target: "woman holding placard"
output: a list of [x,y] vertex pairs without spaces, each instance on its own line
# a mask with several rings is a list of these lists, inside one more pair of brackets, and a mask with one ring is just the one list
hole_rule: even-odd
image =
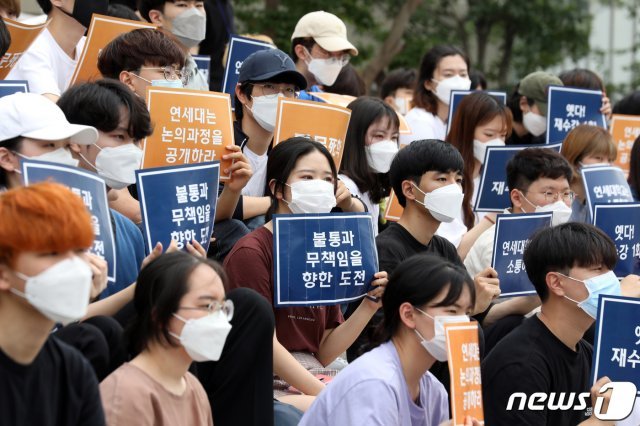
[[[273,225],[270,220],[273,214],[310,213],[327,213],[335,207],[348,211],[363,207],[338,179],[335,165],[329,152],[322,144],[305,138],[295,137],[278,144],[270,153],[267,166],[267,187],[265,193],[271,194],[271,205],[266,224],[239,240],[225,260],[225,268],[230,276],[229,288],[248,287],[254,289],[272,303],[274,291],[273,271],[274,265],[274,247]],[[351,345],[380,306],[379,300],[387,281],[385,272],[377,272],[372,284],[373,288],[348,320],[344,321],[339,305],[312,307],[274,308],[276,323],[276,334],[274,338],[274,395],[284,402],[292,404],[304,411],[325,385],[309,371],[320,376],[331,376],[336,374],[335,370],[325,368]]]
[[579,222],[590,223],[590,215],[586,201],[585,188],[580,173],[583,166],[598,165],[609,165],[616,159],[617,151],[613,138],[608,131],[597,126],[593,126],[584,124],[576,127],[569,132],[562,144],[561,153],[573,168],[573,178],[571,184],[571,190],[575,193],[575,197],[571,207],[573,211],[569,220]]
[[390,106],[380,99],[371,97],[361,97],[351,102],[347,107],[352,111],[345,141],[345,148],[341,163],[339,178],[346,186],[352,194],[356,195],[363,201],[372,217],[375,234],[377,235],[380,210],[379,203],[390,194],[390,185],[388,173],[392,161],[398,151],[399,121],[397,114]]
[[[300,424],[317,426],[338,424],[347,426],[364,425],[439,425],[449,419],[448,397],[445,388],[428,370],[437,361],[447,361],[448,355],[443,324],[450,323],[469,322],[469,314],[473,308],[475,300],[474,283],[464,269],[436,256],[419,254],[404,261],[396,268],[382,297],[384,321],[378,331],[383,343],[360,357],[345,368],[320,395],[305,414]],[[465,425],[478,425],[474,419],[467,418]]]

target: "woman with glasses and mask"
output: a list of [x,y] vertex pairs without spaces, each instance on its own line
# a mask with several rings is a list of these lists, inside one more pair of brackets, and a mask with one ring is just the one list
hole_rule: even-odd
[[[444,323],[470,322],[469,315],[475,303],[475,291],[473,281],[464,269],[436,256],[425,254],[418,254],[400,263],[391,276],[387,287],[382,298],[384,321],[378,330],[382,344],[350,363],[316,399],[301,421],[300,426],[347,425],[414,425],[437,426],[449,419],[448,395],[444,387],[428,370],[437,361],[446,361],[448,357],[444,332]],[[464,420],[467,426],[480,425],[475,419],[468,417]]]
[[[216,424],[259,424],[243,418],[243,410],[233,404],[253,404],[244,394],[235,390],[246,387],[248,378],[237,374],[239,369],[250,370],[255,388],[251,388],[251,393],[259,394],[260,375],[245,363],[247,355],[238,354],[238,346],[267,359],[258,363],[264,377],[269,377],[271,369],[270,333],[274,323],[255,309],[263,308],[264,302],[256,294],[253,306],[247,289],[225,298],[226,274],[220,265],[205,258],[192,256],[183,252],[172,252],[160,256],[148,264],[139,274],[133,303],[137,313],[126,329],[127,342],[133,359],[116,370],[101,383],[101,395],[108,425],[128,424],[132,421],[140,425],[213,425],[212,411],[222,418],[216,418]],[[269,394],[264,394],[265,404],[259,400],[252,408],[260,415],[270,417],[272,410]],[[236,402],[224,399],[220,391],[210,403],[212,388],[223,385]],[[256,327],[251,331],[267,337],[246,337],[246,325],[251,322]],[[198,379],[188,371],[193,361],[197,362]],[[234,298],[237,302],[241,317],[234,322]],[[255,338],[267,343],[266,347],[254,346]],[[262,322],[263,326],[253,323],[251,316]],[[218,406],[214,403],[223,402],[228,405]],[[206,370],[206,382],[201,374]]]

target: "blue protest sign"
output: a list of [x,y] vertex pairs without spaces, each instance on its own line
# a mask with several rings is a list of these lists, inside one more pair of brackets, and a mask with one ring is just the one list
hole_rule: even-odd
[[135,171],[143,221],[143,228],[147,250],[151,251],[157,242],[161,242],[166,249],[172,240],[176,240],[179,249],[184,249],[186,244],[196,239],[207,251],[213,230],[219,177],[219,161],[186,165],[152,168]]
[[634,201],[628,182],[623,171],[617,167],[611,166],[583,166],[581,169],[581,174],[586,194],[589,211],[592,218],[594,213],[594,205],[597,203],[629,203]]
[[[450,127],[450,123],[452,122],[454,115],[461,100],[466,96],[477,91],[473,90],[452,90],[450,97],[449,110],[447,124],[447,134],[449,133]],[[499,102],[503,105],[506,105],[507,96],[506,92],[492,91],[485,91],[483,92],[495,98]]]
[[510,207],[511,203],[508,186],[506,180],[506,165],[519,151],[528,148],[546,148],[555,150],[560,153],[561,144],[553,145],[527,145],[493,146],[487,147],[476,199],[474,207],[474,211],[481,212],[501,212],[506,208]]
[[640,299],[615,296],[601,295],[599,299],[594,348],[593,352],[592,383],[596,382],[599,378],[606,376],[613,382],[631,382],[635,384],[636,388],[640,390]]
[[238,82],[239,72],[241,66],[244,60],[253,53],[260,50],[271,49],[275,47],[268,43],[235,35],[232,35],[229,41],[227,58],[223,83],[223,92],[231,95],[231,100],[232,110],[235,110],[234,99],[235,88]]
[[290,306],[331,305],[352,301],[362,297],[367,291],[375,273],[378,269],[378,260],[370,214],[362,213],[318,214],[275,215],[273,224],[274,240],[274,303],[276,307]]
[[199,71],[201,72],[207,82],[209,81],[211,62],[211,56],[207,55],[192,55],[193,58]]
[[[619,278],[623,278],[630,274],[640,274],[640,203],[625,203],[623,204],[596,204],[594,207],[594,213],[593,217],[594,225],[606,233],[615,243],[618,254],[618,261],[614,269],[614,271]],[[637,226],[639,234],[634,233]]]
[[17,93],[29,93],[29,88],[28,81],[24,80],[0,80],[0,98],[6,96]]
[[91,216],[95,238],[90,251],[106,260],[108,266],[107,273],[109,282],[115,282],[116,272],[116,249],[110,211],[108,204],[106,187],[103,179],[94,173],[78,168],[54,163],[24,159],[21,161],[24,184],[27,185],[44,181],[54,181],[70,188],[72,192],[81,197]]
[[531,214],[501,214],[497,216],[495,228],[492,263],[491,265],[498,273],[500,280],[501,293],[500,297],[509,297],[535,294],[536,292],[526,273],[523,257],[524,252],[533,233],[541,228],[551,226],[552,213],[535,213]]
[[600,111],[602,104],[602,91],[556,86],[549,86],[548,93],[548,101],[547,124],[546,143],[559,143],[563,141],[570,130],[581,124],[587,124],[607,128],[605,116]]

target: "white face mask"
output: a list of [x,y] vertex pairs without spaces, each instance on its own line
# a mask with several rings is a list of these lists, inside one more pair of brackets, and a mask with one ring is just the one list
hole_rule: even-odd
[[12,287],[10,291],[19,296],[24,298],[41,313],[52,321],[66,325],[83,317],[87,312],[92,282],[92,271],[88,264],[76,256],[59,262],[37,275],[29,277],[15,270],[15,275],[26,281],[24,293]]
[[448,354],[446,342],[446,336],[444,324],[451,323],[466,323],[470,322],[469,316],[465,315],[445,316],[437,315],[434,317],[419,309],[414,308],[419,312],[433,320],[434,326],[434,337],[430,340],[426,340],[415,328],[414,330],[421,340],[421,344],[437,361],[444,362],[448,360]]
[[200,43],[205,38],[206,28],[206,14],[195,8],[190,8],[173,19],[172,26],[172,32],[185,47],[190,48],[194,47]]
[[324,59],[312,58],[307,64],[309,72],[312,74],[319,83],[325,86],[330,86],[334,84],[343,66],[342,62],[334,58]]
[[317,213],[328,213],[336,206],[336,202],[333,184],[323,180],[315,179],[313,180],[304,180],[295,182],[289,186],[291,190],[291,201],[287,203],[291,211],[296,214]]
[[471,79],[457,75],[452,77],[440,80],[440,81],[433,79],[431,80],[437,83],[436,88],[434,92],[440,101],[449,106],[450,101],[451,91],[454,90],[469,90],[471,85]]
[[180,336],[170,333],[169,334],[179,340],[181,344],[192,359],[197,362],[214,361],[218,361],[221,355],[227,337],[232,327],[225,313],[221,311],[218,311],[197,319],[185,319],[177,314],[173,314],[174,317],[185,323]]
[[536,114],[532,112],[528,112],[523,115],[523,125],[533,136],[537,137],[545,133],[547,125],[546,121],[546,117]]
[[450,184],[436,189],[429,193],[424,193],[417,185],[413,184],[418,191],[425,195],[423,204],[417,200],[414,200],[419,204],[423,205],[437,221],[447,223],[451,222],[458,217],[461,209],[464,196],[461,187],[457,184]]
[[406,115],[409,109],[410,98],[406,97],[394,97],[394,103],[398,112],[403,115]]
[[552,212],[552,226],[556,226],[568,222],[569,219],[572,213],[572,209],[566,205],[564,201],[561,199],[553,203],[542,206],[533,203],[525,197],[523,193],[520,191],[523,198],[531,205],[535,207],[535,213],[541,213]]
[[393,160],[398,151],[398,146],[396,142],[389,140],[384,140],[364,147],[367,155],[367,161],[370,167],[377,173],[387,173],[389,170]]
[[53,151],[47,152],[43,154],[35,156],[28,157],[16,152],[14,153],[22,158],[29,159],[44,161],[65,165],[74,167],[78,166],[79,161],[73,158],[71,152],[66,148],[61,147]]
[[275,97],[259,96],[253,96],[253,103],[251,108],[249,108],[252,113],[255,120],[262,128],[269,132],[273,132],[275,127],[277,110],[278,100],[282,95],[280,94]]
[[495,138],[486,142],[482,142],[474,138],[473,146],[474,150],[474,158],[478,160],[482,164],[484,164],[485,157],[487,149],[487,147],[492,146],[505,146],[505,141],[499,138]]
[[[122,189],[136,182],[135,177],[135,171],[140,168],[143,153],[141,149],[131,143],[115,147],[109,147],[101,148],[96,145],[100,151],[96,157],[95,165],[94,167],[99,175],[104,179],[107,186],[113,189]],[[83,157],[88,164],[90,163]]]

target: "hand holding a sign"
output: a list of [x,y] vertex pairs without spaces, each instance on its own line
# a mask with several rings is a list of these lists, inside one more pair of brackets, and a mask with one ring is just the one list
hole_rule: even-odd
[[489,306],[492,301],[499,296],[501,291],[499,287],[499,283],[498,275],[495,269],[488,267],[474,277],[474,281],[476,292],[476,302],[473,313],[475,315],[484,312]]
[[370,307],[376,310],[382,307],[381,299],[384,292],[385,288],[388,283],[388,277],[387,272],[383,271],[379,271],[374,276],[375,280],[370,285],[375,288],[368,292],[366,296],[363,300],[363,303],[365,303]]
[[231,153],[222,156],[223,160],[227,161],[231,160],[234,163],[229,167],[224,169],[222,172],[230,175],[230,179],[225,183],[225,187],[236,193],[240,193],[242,189],[246,186],[253,174],[251,167],[247,159],[242,152],[240,146],[234,145],[230,145],[225,148]]
[[620,284],[621,288],[621,293],[623,296],[630,297],[640,298],[640,276],[631,274],[621,280]]
[[[606,376],[601,378],[592,386],[590,390],[592,403],[592,407],[596,407],[597,402],[600,397],[604,399],[600,413],[606,413],[608,409],[609,404],[613,391],[614,390],[610,389],[603,393],[600,393],[600,389],[606,384],[612,381]],[[615,422],[611,421],[598,420],[594,414],[589,419],[579,424],[583,426],[592,425],[615,425]]]
[[337,188],[336,193],[336,203],[337,207],[341,208],[343,212],[365,212],[364,205],[361,201],[354,198],[346,186],[342,181],[338,180]]

